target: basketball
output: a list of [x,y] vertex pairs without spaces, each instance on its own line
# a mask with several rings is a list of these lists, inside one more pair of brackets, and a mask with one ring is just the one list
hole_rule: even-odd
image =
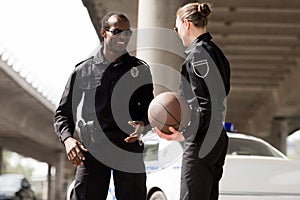
[[148,108],[148,119],[152,127],[156,127],[163,132],[167,134],[173,134],[169,131],[169,127],[172,127],[177,130],[180,131],[187,127],[190,119],[191,112],[189,107],[187,103],[183,97],[179,95],[174,92],[163,92],[155,97],[151,102]]

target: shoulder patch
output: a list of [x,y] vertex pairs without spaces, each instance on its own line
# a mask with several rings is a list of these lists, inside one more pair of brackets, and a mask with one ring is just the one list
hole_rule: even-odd
[[209,65],[207,59],[203,59],[205,60],[195,61],[191,63],[192,65],[193,70],[196,75],[201,78],[205,78],[208,75],[209,71]]

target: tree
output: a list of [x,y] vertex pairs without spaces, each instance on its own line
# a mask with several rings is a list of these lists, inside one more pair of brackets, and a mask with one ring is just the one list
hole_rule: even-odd
[[3,152],[3,166],[2,173],[17,173],[22,174],[29,179],[31,179],[33,172],[34,169],[33,168],[29,166],[25,166],[22,162],[22,160],[26,159],[25,157],[21,155],[14,152],[9,151],[4,149]]

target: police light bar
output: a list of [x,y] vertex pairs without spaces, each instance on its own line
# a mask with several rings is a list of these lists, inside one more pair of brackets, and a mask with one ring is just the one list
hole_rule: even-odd
[[233,123],[229,122],[224,122],[223,125],[225,130],[229,132],[234,132],[234,127]]

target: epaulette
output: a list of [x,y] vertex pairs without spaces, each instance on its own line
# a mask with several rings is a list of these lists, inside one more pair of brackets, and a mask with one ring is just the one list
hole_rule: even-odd
[[92,56],[82,61],[75,65],[75,68],[82,64],[83,63],[89,60],[94,58],[94,56]]
[[151,68],[150,67],[145,61],[135,57],[133,57],[137,60],[138,64],[146,66],[147,68]]

